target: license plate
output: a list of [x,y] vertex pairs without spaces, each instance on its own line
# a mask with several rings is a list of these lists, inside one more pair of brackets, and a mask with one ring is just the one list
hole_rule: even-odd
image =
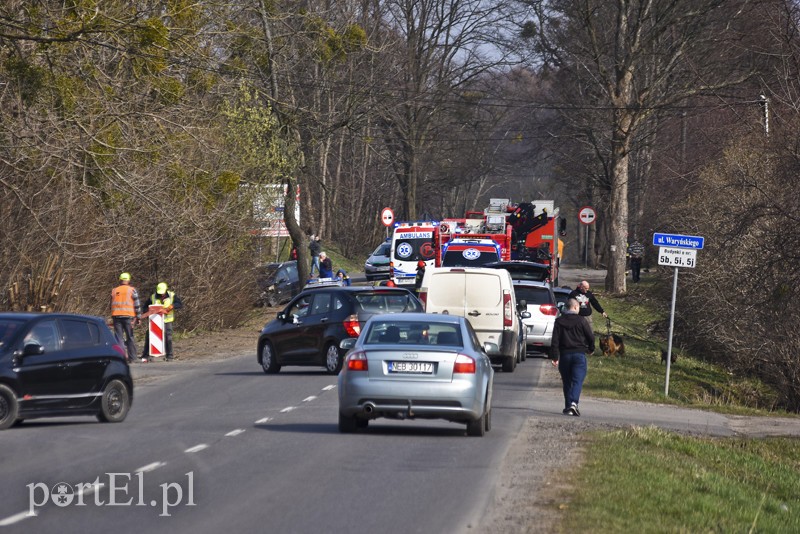
[[398,278],[396,283],[399,285],[410,285],[414,284],[415,280],[415,278]]
[[388,369],[389,373],[418,374],[432,374],[434,366],[432,362],[420,362],[398,361],[390,361],[388,364]]

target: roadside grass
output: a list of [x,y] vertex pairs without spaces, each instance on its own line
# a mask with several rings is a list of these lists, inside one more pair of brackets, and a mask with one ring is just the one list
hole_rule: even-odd
[[[667,343],[670,297],[649,277],[636,284],[629,284],[629,294],[621,297],[614,297],[597,292],[596,296],[611,319],[611,332],[623,335],[626,351],[625,356],[603,357],[598,345],[595,355],[589,357],[589,370],[584,388],[587,394],[602,397],[674,404],[713,410],[722,413],[764,415],[773,411],[776,395],[766,386],[757,380],[732,376],[722,368],[704,361],[673,345],[673,353],[677,354],[677,361],[670,366],[669,397],[665,396],[666,366],[661,360],[661,349],[667,350]],[[595,311],[592,315],[596,337],[607,333],[608,329],[605,319]]]
[[753,439],[717,439],[688,437],[654,428],[636,427],[612,432],[594,432],[584,437],[585,460],[579,469],[568,475],[572,489],[561,494],[559,508],[565,511],[559,531],[603,533],[634,532],[770,532],[779,533],[800,532],[800,440],[785,438]]

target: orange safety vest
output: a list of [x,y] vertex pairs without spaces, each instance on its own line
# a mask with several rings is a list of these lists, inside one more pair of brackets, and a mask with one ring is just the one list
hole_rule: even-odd
[[133,295],[135,288],[129,285],[120,285],[112,290],[111,295],[111,304],[112,316],[117,317],[135,317],[136,313]]

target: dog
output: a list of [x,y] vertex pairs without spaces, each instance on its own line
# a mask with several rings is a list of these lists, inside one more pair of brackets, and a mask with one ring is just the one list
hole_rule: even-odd
[[599,338],[599,345],[603,355],[608,356],[616,355],[623,356],[625,355],[625,347],[623,338],[616,334],[611,334],[607,335],[601,335]]
[[[667,350],[662,348],[660,349],[661,355],[661,363],[665,365],[667,358]],[[675,363],[677,359],[677,353],[673,350],[670,355],[670,360],[671,364]]]

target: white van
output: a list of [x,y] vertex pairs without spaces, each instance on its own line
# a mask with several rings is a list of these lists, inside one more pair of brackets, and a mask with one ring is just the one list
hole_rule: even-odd
[[[427,268],[418,294],[425,307],[426,312],[459,315],[468,319],[476,332],[480,343],[491,342],[501,347],[499,354],[488,354],[493,364],[502,364],[503,371],[512,372],[525,353],[525,333],[518,314],[513,284],[509,272],[503,269],[450,267]],[[522,313],[522,317],[529,316],[527,310]]]

